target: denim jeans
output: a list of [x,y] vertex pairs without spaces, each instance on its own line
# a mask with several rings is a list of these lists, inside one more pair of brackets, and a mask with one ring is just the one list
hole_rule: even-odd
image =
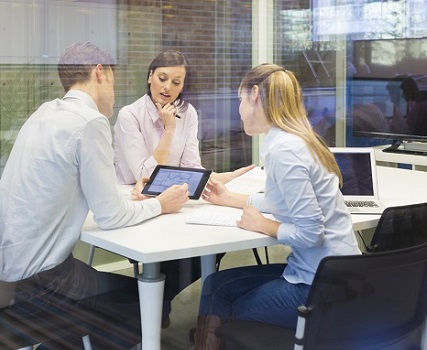
[[310,286],[305,284],[291,284],[281,276],[286,264],[270,264],[258,266],[247,266],[223,270],[208,276],[203,285],[199,311],[199,315],[217,315],[223,320],[235,319],[248,320],[254,320],[295,329],[298,315],[297,307],[305,303]]

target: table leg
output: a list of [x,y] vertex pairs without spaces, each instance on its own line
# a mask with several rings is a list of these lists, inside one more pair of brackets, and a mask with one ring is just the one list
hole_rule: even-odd
[[148,264],[143,264],[143,269],[142,274],[138,275],[138,284],[140,304],[142,336],[142,350],[161,350],[161,327],[162,309],[164,289],[165,276],[160,273],[160,263],[150,263]]
[[215,272],[216,272],[216,254],[212,254],[214,255],[207,255],[201,256],[201,260],[202,278],[202,282],[204,282],[205,278],[209,275]]

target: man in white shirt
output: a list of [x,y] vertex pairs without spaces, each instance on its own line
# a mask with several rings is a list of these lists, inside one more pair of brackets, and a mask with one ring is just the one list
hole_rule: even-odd
[[[23,313],[35,306],[65,300],[72,301],[70,308],[78,311],[83,304],[86,311],[89,305],[100,312],[104,306],[110,315],[126,312],[126,319],[138,329],[139,313],[137,286],[135,279],[113,274],[101,273],[72,257],[72,250],[79,239],[81,228],[90,209],[93,213],[94,219],[102,229],[109,229],[137,224],[155,216],[180,210],[189,197],[187,184],[172,187],[157,197],[148,199],[138,196],[138,201],[126,200],[118,189],[113,160],[112,138],[108,119],[113,114],[114,96],[114,59],[91,43],[76,43],[67,48],[61,58],[58,67],[59,76],[66,93],[63,98],[44,103],[25,123],[19,133],[0,181],[0,282],[0,300],[8,300],[8,308],[12,310],[16,306]],[[114,334],[117,320],[110,316],[110,321],[102,325],[105,334]],[[131,347],[140,336],[140,330],[133,337],[129,336],[117,348]],[[5,295],[5,290],[15,290],[15,294]],[[114,349],[114,340],[107,348]],[[71,312],[67,305],[67,313]]]

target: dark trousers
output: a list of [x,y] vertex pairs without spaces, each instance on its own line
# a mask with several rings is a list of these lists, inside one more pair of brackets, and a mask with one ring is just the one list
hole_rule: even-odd
[[[201,277],[201,264],[200,257],[196,257],[190,258],[162,262],[160,269],[166,278],[165,280],[163,316],[170,313],[171,309],[170,305],[175,296],[179,294],[181,291]],[[218,271],[221,260],[226,253],[221,254],[217,254],[216,265]]]
[[[129,349],[141,341],[140,309],[137,282],[134,278],[111,273],[100,272],[71,256],[55,268],[37,274],[27,279],[13,283],[0,281],[0,328],[7,327],[24,330],[21,337],[17,337],[14,347],[18,348],[27,345],[24,339],[44,339],[36,336],[42,333],[54,340],[44,342],[44,349],[82,349],[81,336],[89,334],[94,350],[103,349]],[[161,262],[161,272],[165,274],[164,315],[171,311],[171,302],[177,294],[201,276],[200,257]],[[218,255],[217,266],[224,255]],[[0,336],[0,349],[2,344]]]
[[[70,256],[66,261],[54,268],[37,274],[27,279],[13,283],[0,282],[0,301],[9,300],[8,305],[3,304],[0,314],[0,326],[5,329],[9,328],[22,333],[22,338],[42,340],[48,349],[82,349],[81,336],[88,334],[94,350],[115,349],[129,349],[141,341],[140,309],[137,283],[134,278],[110,273],[99,272],[86,264]],[[23,346],[28,344],[22,343],[17,336],[16,345]]]
[[161,273],[165,275],[166,279],[165,280],[164,301],[172,301],[174,297],[180,293],[184,289],[191,284],[201,277],[201,269],[200,258],[198,257],[196,258],[189,258],[162,262],[160,266]]

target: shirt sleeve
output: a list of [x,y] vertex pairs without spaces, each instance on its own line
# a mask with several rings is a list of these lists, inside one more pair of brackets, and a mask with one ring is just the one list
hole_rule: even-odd
[[187,137],[184,149],[180,163],[182,167],[198,168],[202,168],[199,148],[198,131],[198,116],[196,111],[193,106],[189,105],[188,107],[188,111],[185,116],[190,120],[187,125],[188,129]]
[[272,172],[272,179],[278,186],[278,193],[283,199],[284,204],[287,208],[289,213],[289,218],[282,218],[278,232],[278,240],[285,244],[295,247],[316,247],[322,244],[324,236],[324,220],[320,206],[317,200],[316,196],[310,176],[309,166],[310,162],[291,152],[284,152],[277,156],[273,156],[272,164],[271,168]]
[[105,117],[100,117],[95,119],[88,123],[79,136],[76,158],[79,165],[81,186],[89,207],[93,213],[95,222],[103,229],[110,229],[120,227],[133,225],[158,215],[161,213],[161,207],[159,201],[153,198],[142,201],[136,201],[126,200],[118,190],[116,177],[113,162],[113,150],[111,144],[111,133],[108,121]]
[[117,120],[115,124],[115,134],[116,142],[119,146],[121,151],[119,156],[124,158],[121,161],[127,165],[134,177],[135,182],[139,180],[141,176],[148,177],[157,164],[156,161],[146,146],[146,141],[144,137],[144,132],[141,131],[136,115],[131,111],[123,107],[119,112]]

